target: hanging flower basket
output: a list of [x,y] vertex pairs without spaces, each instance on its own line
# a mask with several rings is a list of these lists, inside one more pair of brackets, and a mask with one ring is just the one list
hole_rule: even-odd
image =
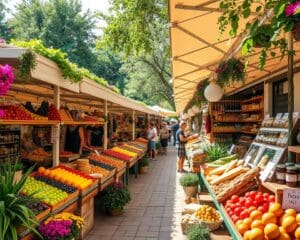
[[299,16],[300,2],[299,0],[295,2],[292,2],[286,5],[284,13],[286,18],[293,22],[294,22],[294,26],[292,30],[294,37],[294,38],[296,41],[300,41],[300,21]]
[[6,95],[10,87],[14,80],[14,75],[11,66],[7,65],[3,65],[5,66],[0,65],[0,96]]
[[243,62],[242,62],[238,59],[234,58],[230,58],[230,59],[226,61],[222,61],[219,65],[216,70],[217,78],[217,82],[223,87],[225,87],[231,84],[240,83],[244,83],[245,73],[245,66]]

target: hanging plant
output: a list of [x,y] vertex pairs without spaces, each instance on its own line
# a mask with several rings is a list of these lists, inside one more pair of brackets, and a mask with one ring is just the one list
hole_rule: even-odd
[[219,65],[216,70],[217,78],[217,80],[222,87],[226,87],[230,84],[240,83],[244,83],[245,73],[245,66],[243,62],[242,62],[238,59],[234,58],[230,58],[230,59],[226,61],[222,61]]
[[14,80],[14,75],[11,66],[7,65],[3,65],[5,66],[0,65],[0,96],[6,95],[10,87]]
[[19,60],[18,73],[18,79],[21,81],[27,81],[31,80],[31,70],[32,72],[35,68],[37,64],[36,61],[36,55],[30,50],[28,50],[20,56],[18,60]]
[[208,79],[206,79],[198,83],[197,87],[198,97],[199,102],[201,103],[201,101],[206,101],[206,99],[204,95],[204,91],[205,89],[209,84],[209,83]]

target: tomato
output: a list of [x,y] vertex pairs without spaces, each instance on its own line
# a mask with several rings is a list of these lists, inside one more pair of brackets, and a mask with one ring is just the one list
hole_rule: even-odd
[[236,215],[232,215],[234,216],[231,216],[233,222],[235,223],[239,220],[241,219]]
[[231,210],[231,208],[227,206],[226,208],[225,206],[226,212],[232,211]]
[[257,194],[259,195],[256,195],[255,200],[258,204],[262,204],[264,202],[264,198],[261,194]]
[[250,197],[250,192],[247,192],[245,195],[245,197]]
[[269,193],[263,193],[263,197],[268,199],[270,195]]
[[233,212],[236,207],[235,203],[234,205],[233,203],[230,207]]
[[249,199],[247,201],[246,199],[245,205],[248,209],[249,208],[253,206],[254,206],[253,201]]
[[270,195],[268,201],[271,202],[275,202],[275,196],[274,195]]
[[228,205],[232,203],[232,201],[231,200],[227,200],[225,205],[227,206]]
[[254,200],[257,194],[257,192],[255,191],[251,191],[249,196],[250,196],[252,200]]
[[246,200],[247,199],[243,197],[242,199],[241,197],[239,202],[241,206],[245,206]]
[[263,213],[266,213],[268,209],[269,208],[265,208],[264,206],[259,206],[258,209],[260,211]]
[[245,210],[241,212],[239,216],[241,219],[244,219],[249,217],[249,212],[246,210]]
[[228,211],[228,214],[231,218],[234,214],[234,212],[232,211]]
[[238,217],[242,211],[242,208],[241,207],[236,207],[238,208],[235,208],[234,212]]
[[270,206],[269,202],[265,202],[264,204],[263,202],[263,207],[267,209],[268,211],[269,207],[269,204]]
[[235,203],[239,202],[239,196],[235,195],[234,194],[231,198],[231,200],[234,204]]

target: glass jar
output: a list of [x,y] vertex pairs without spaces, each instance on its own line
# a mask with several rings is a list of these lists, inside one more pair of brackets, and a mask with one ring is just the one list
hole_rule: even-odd
[[289,166],[287,167],[286,168],[286,185],[290,187],[295,187],[297,186],[298,178],[298,168],[294,166]]
[[295,164],[295,168],[296,167],[298,171],[297,178],[297,184],[299,188],[300,186],[300,164]]
[[286,176],[286,168],[285,164],[278,164],[276,167],[276,182],[280,184],[285,184]]

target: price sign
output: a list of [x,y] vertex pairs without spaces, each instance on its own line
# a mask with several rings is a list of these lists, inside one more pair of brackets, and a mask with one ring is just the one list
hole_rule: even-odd
[[296,210],[298,213],[300,210],[300,189],[288,189],[288,188],[283,190],[283,199],[282,203],[283,209],[292,208]]

